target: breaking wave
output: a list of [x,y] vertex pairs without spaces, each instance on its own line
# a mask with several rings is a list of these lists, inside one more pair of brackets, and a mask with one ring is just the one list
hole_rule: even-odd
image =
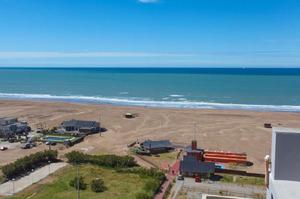
[[293,112],[300,112],[300,106],[284,105],[258,105],[244,104],[216,103],[206,102],[184,101],[158,101],[146,99],[134,98],[112,98],[92,96],[64,96],[44,94],[33,94],[11,93],[0,93],[0,98],[5,99],[20,99],[43,100],[65,101],[72,102],[77,102],[98,103],[119,105],[134,106],[154,107],[175,108],[198,109],[214,109],[233,110],[231,109],[240,110],[270,111]]

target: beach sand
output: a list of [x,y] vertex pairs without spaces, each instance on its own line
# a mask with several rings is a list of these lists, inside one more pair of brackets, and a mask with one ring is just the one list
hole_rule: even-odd
[[[48,128],[59,125],[64,120],[68,119],[101,120],[101,125],[109,130],[101,135],[97,134],[86,137],[84,141],[68,149],[64,149],[59,146],[55,147],[63,154],[72,150],[81,150],[93,154],[106,153],[127,154],[127,145],[135,140],[152,139],[170,139],[173,143],[184,146],[188,145],[194,137],[195,128],[193,124],[197,123],[196,134],[196,138],[198,142],[198,146],[205,149],[231,151],[238,152],[246,152],[249,160],[255,164],[247,170],[250,172],[258,172],[262,173],[264,170],[264,158],[266,154],[270,154],[271,142],[271,129],[264,128],[264,123],[271,123],[275,126],[279,126],[300,128],[300,113],[268,112],[240,111],[241,110],[203,110],[181,109],[170,109],[101,105],[54,102],[22,101],[0,100],[0,117],[11,116],[28,121],[31,127],[35,129],[39,123],[45,123]],[[0,165],[13,161],[25,155],[41,150],[48,149],[43,143],[36,148],[27,150],[23,150],[18,148],[0,152]],[[124,119],[123,114],[127,112],[137,113],[138,117],[134,119]]]

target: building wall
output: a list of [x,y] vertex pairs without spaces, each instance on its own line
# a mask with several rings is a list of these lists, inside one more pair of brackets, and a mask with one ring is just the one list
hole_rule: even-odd
[[273,133],[272,148],[272,169],[271,176],[276,180],[281,180],[300,181],[300,133],[286,132],[278,131],[277,132],[275,128],[275,133]]

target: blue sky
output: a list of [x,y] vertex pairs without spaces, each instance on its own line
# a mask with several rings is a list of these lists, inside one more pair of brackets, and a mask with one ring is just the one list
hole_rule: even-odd
[[0,0],[0,66],[131,66],[135,67],[144,66],[222,67],[300,67],[300,1],[296,0]]

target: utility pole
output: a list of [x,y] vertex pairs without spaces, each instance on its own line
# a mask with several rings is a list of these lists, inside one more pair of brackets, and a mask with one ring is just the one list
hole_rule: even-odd
[[99,125],[100,127],[99,132],[100,136],[102,136],[101,133],[101,114],[99,114]]
[[194,123],[194,140],[196,140],[196,127],[197,129],[196,123]]
[[79,182],[79,164],[77,164],[77,199],[80,199],[80,195]]

